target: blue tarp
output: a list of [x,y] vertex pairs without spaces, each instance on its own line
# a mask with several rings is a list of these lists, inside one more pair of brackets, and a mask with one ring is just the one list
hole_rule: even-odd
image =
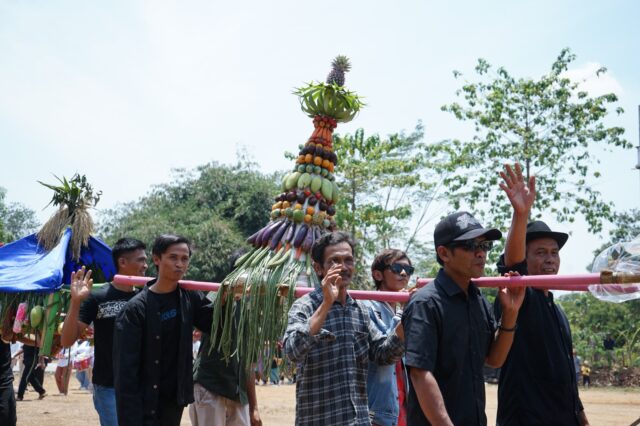
[[79,264],[85,265],[89,268],[102,270],[105,280],[111,280],[116,271],[111,256],[111,249],[103,242],[91,236],[88,246],[82,249],[79,263],[72,260],[69,245],[71,230],[67,229],[58,245],[48,252],[39,246],[35,233],[0,248],[0,292],[8,293],[38,291],[43,292],[49,292],[57,290],[65,283],[69,284],[71,271],[79,269]]

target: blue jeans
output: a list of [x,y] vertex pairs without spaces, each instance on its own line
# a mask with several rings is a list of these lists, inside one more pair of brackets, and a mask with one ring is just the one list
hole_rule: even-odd
[[93,396],[94,406],[99,416],[101,426],[118,426],[116,408],[115,391],[113,387],[109,387],[93,384]]
[[91,386],[91,382],[88,375],[86,370],[81,370],[83,371],[76,371],[75,375],[80,384],[81,389],[89,390]]

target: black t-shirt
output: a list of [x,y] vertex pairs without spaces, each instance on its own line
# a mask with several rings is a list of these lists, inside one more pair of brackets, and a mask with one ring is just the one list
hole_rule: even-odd
[[98,385],[109,387],[113,387],[113,358],[112,351],[115,319],[128,300],[134,296],[137,292],[124,292],[117,289],[109,283],[101,288],[93,291],[89,297],[82,303],[79,314],[79,321],[88,324],[94,323],[94,335],[95,349],[92,382]]
[[10,344],[4,342],[0,340],[0,388],[8,384],[11,384],[13,380],[12,368],[11,363],[11,351]]
[[[248,404],[247,390],[246,392],[247,375],[243,368],[243,363],[238,360],[237,352],[226,361],[223,352],[216,347],[210,347],[211,344],[210,335],[203,331],[201,343],[198,355],[194,364],[194,382],[198,383],[214,394],[222,396],[229,399],[237,401],[244,405]],[[235,309],[235,315],[232,327],[232,345],[237,345],[237,328],[240,317],[240,309]],[[218,329],[219,337],[222,332],[222,325]]]
[[[443,397],[447,412],[454,425],[487,425],[485,411],[485,393],[483,367],[497,328],[490,306],[475,285],[469,284],[467,295],[441,268],[434,282],[417,291],[405,308],[402,320],[405,334],[406,350],[405,363],[407,367],[429,371],[434,375]],[[422,412],[414,387],[410,387],[408,398],[407,423],[413,426],[430,424]]]
[[[501,426],[530,425],[579,425],[578,412],[583,410],[578,392],[572,354],[572,341],[569,323],[563,311],[555,302],[551,291],[546,296],[544,291],[527,287],[523,304],[518,315],[518,326],[510,351],[500,372],[498,395],[497,424]],[[503,274],[509,270],[516,271],[523,275],[527,275],[526,261],[506,268],[502,256],[498,264],[498,271]],[[497,319],[501,316],[500,307],[496,300],[494,307]]]
[[159,394],[159,401],[175,401],[177,393],[177,375],[178,355],[180,331],[180,313],[179,292],[177,288],[174,292],[160,294],[149,291],[149,296],[155,298],[155,302],[158,307],[158,316],[161,323],[161,347],[160,366],[161,376]]

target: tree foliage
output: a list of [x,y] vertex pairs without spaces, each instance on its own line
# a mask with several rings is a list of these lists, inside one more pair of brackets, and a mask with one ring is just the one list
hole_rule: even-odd
[[[494,69],[487,61],[480,59],[475,69],[479,81],[465,83],[456,93],[462,100],[442,107],[460,120],[473,122],[474,135],[470,141],[448,140],[438,144],[442,161],[438,164],[439,169],[451,173],[443,179],[447,195],[457,209],[463,202],[493,225],[505,228],[511,215],[510,204],[494,202],[499,196],[498,171],[505,162],[520,162],[528,175],[536,175],[538,194],[533,212],[535,217],[552,215],[560,222],[573,222],[578,213],[585,218],[590,232],[600,232],[604,221],[612,219],[613,208],[591,184],[601,176],[594,166],[600,162],[592,150],[596,145],[608,149],[612,147],[631,148],[630,143],[623,138],[623,127],[607,127],[604,121],[617,98],[613,93],[593,97],[580,89],[580,82],[572,82],[565,74],[576,56],[564,48],[552,65],[549,73],[537,79],[513,77],[505,68]],[[604,67],[597,71],[598,76],[607,71]],[[620,114],[624,111],[617,106],[615,113]],[[454,71],[455,78],[460,78],[462,74]]]
[[[418,273],[424,272],[432,266],[426,259],[435,259],[420,236],[420,231],[431,218],[429,212],[436,193],[438,180],[431,171],[429,147],[423,141],[424,131],[420,122],[411,134],[401,132],[384,137],[377,135],[366,136],[363,129],[357,130],[354,134],[336,135],[334,139],[334,149],[340,162],[336,170],[336,177],[342,196],[338,203],[336,221],[339,228],[349,231],[359,242],[361,250],[356,284],[360,284],[369,277],[369,265],[374,255],[382,249],[391,247],[405,250],[421,268]],[[420,264],[419,259],[425,260]]]
[[633,366],[640,367],[640,299],[617,304],[598,300],[587,292],[570,294],[560,298],[560,303],[565,311],[572,329],[574,345],[578,354],[598,365],[605,365],[611,363],[612,359],[603,348],[603,341],[608,335],[615,340],[614,359],[620,366],[629,367]]
[[0,242],[5,243],[11,242],[17,239],[22,238],[36,231],[39,225],[36,215],[34,211],[19,203],[6,203],[5,199],[6,195],[6,191],[0,187]]
[[130,236],[152,244],[154,238],[161,233],[179,233],[193,240],[195,248],[188,274],[190,279],[221,281],[229,270],[229,259],[235,251],[246,246],[245,238],[260,228],[268,221],[273,195],[277,193],[275,178],[256,172],[256,164],[242,160],[234,166],[227,166],[211,163],[191,171],[177,170],[174,180],[167,184],[158,185],[138,201],[122,205],[102,214],[100,230],[107,243],[112,244],[122,236]]

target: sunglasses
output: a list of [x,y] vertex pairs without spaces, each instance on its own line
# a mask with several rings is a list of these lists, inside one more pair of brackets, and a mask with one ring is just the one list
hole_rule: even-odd
[[385,266],[385,269],[390,269],[393,273],[397,274],[401,274],[402,270],[403,271],[407,274],[405,275],[411,276],[414,272],[415,268],[413,266],[405,264],[397,263],[393,263]]
[[449,247],[454,248],[456,247],[461,248],[467,251],[471,251],[476,252],[474,251],[481,250],[485,252],[490,251],[493,247],[493,241],[484,241],[478,242],[474,240],[465,240],[467,241],[456,242],[449,244]]

